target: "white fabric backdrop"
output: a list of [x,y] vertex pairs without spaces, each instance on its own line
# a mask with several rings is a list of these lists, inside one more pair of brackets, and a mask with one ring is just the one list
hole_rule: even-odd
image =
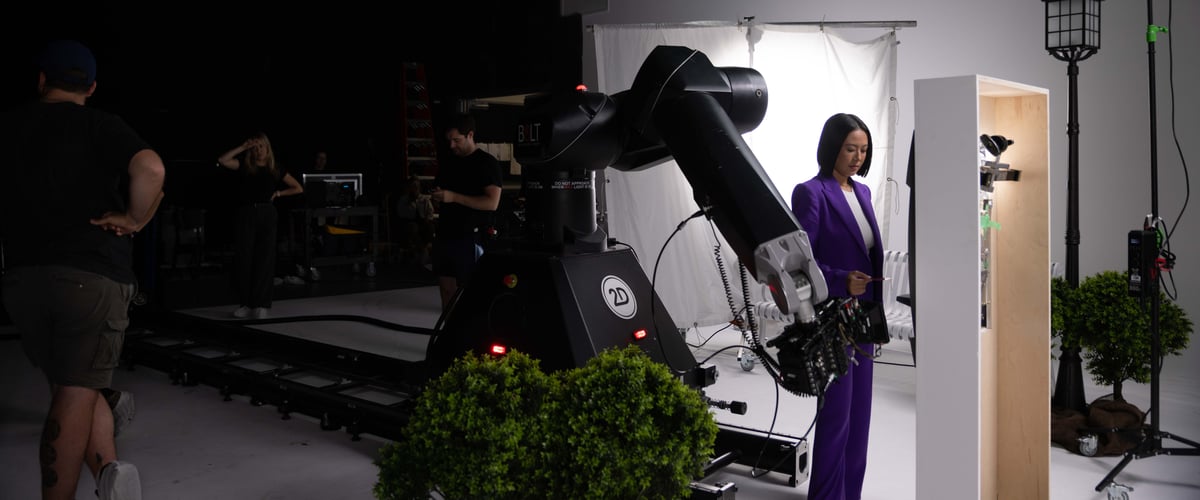
[[[837,112],[857,113],[871,129],[875,150],[867,185],[871,188],[883,239],[887,240],[894,189],[884,189],[891,175],[895,111],[896,40],[894,31],[865,42],[851,42],[816,27],[762,25],[746,26],[713,26],[594,25],[599,91],[611,94],[628,89],[646,56],[658,45],[678,45],[700,50],[717,66],[753,67],[764,75],[768,90],[768,110],[762,124],[744,137],[785,202],[790,203],[791,188],[817,174],[816,145],[825,119]],[[692,220],[662,249],[677,224],[698,210],[689,185],[674,161],[652,168],[634,173],[607,169],[606,203],[610,236],[635,248],[642,266],[677,326],[709,325],[728,321],[732,316],[714,253],[719,246],[736,308],[742,305],[738,260],[724,240],[704,218]],[[758,285],[750,284],[752,301],[763,298]],[[661,250],[663,255],[655,270],[655,263]]]

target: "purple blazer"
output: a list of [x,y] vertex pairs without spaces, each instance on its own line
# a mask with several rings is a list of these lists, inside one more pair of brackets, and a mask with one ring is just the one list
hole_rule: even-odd
[[[792,195],[792,212],[800,226],[807,234],[817,263],[823,273],[831,297],[849,297],[846,282],[849,272],[856,270],[881,278],[883,263],[883,244],[871,202],[871,192],[865,184],[852,180],[852,186],[873,234],[875,244],[869,253],[853,213],[836,179],[831,176],[817,176],[795,186]],[[865,293],[858,298],[882,302],[881,282],[870,282]]]

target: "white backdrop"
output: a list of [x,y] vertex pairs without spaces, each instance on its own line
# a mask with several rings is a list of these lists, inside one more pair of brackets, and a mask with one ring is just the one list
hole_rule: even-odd
[[[866,184],[871,188],[883,238],[886,242],[896,187],[888,184],[892,169],[895,114],[896,35],[891,31],[869,42],[850,43],[825,28],[776,25],[594,25],[599,91],[611,94],[628,89],[646,56],[658,45],[678,45],[700,50],[717,66],[753,67],[764,75],[768,90],[768,110],[761,125],[744,137],[784,201],[789,203],[793,186],[817,174],[816,145],[825,119],[838,111],[857,114],[870,126],[875,147],[873,162]],[[632,246],[677,326],[708,325],[730,320],[731,311],[714,255],[719,245],[736,307],[742,306],[737,258],[705,219],[694,219],[662,249],[664,243],[679,223],[698,209],[690,187],[673,161],[637,173],[607,169],[606,203],[610,236]],[[752,300],[762,298],[758,287],[751,284]],[[655,263],[661,250],[663,254],[656,271]]]

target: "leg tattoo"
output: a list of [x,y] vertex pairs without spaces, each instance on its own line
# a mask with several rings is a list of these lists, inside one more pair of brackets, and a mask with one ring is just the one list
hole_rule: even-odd
[[42,485],[43,489],[49,489],[54,487],[58,481],[58,476],[53,466],[57,458],[57,453],[54,447],[54,441],[61,435],[61,427],[55,418],[48,418],[45,423],[42,436],[42,440],[39,455],[41,466]]

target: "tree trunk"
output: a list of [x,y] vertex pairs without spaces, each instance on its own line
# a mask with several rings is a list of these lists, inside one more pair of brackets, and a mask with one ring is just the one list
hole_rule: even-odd
[[1122,381],[1119,380],[1114,383],[1113,388],[1113,399],[1116,401],[1125,402],[1122,392]]

